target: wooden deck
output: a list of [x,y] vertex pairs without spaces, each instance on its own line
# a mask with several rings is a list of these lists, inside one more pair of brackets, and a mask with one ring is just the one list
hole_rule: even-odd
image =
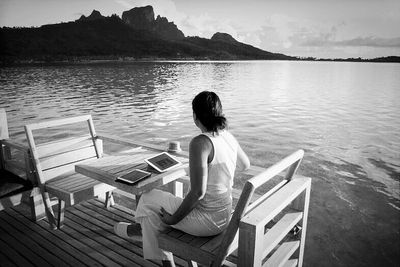
[[[160,266],[159,263],[143,260],[141,243],[128,240],[118,237],[113,231],[114,223],[120,221],[132,221],[133,216],[117,205],[107,210],[99,200],[93,199],[66,209],[65,218],[65,225],[59,230],[50,230],[47,220],[36,222],[30,220],[29,206],[23,204],[0,212],[0,266],[7,266],[103,266]],[[183,260],[176,258],[175,262],[177,266],[188,266]]]

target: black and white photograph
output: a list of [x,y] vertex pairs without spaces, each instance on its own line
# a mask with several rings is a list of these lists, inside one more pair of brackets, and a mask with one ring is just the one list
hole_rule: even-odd
[[143,266],[334,267],[400,267],[400,0],[45,0],[0,0],[0,266]]

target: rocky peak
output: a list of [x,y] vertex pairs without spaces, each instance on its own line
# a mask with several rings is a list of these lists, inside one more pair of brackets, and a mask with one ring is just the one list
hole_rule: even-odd
[[83,15],[81,16],[79,20],[86,20],[84,21],[96,20],[105,18],[106,17],[102,16],[100,12],[96,10],[93,10],[91,14],[87,17]]
[[169,22],[166,17],[160,17],[158,14],[157,18],[154,23],[154,27],[153,28],[155,32],[165,39],[177,40],[182,39],[185,37],[182,31],[181,32],[173,22]]
[[153,7],[151,6],[146,6],[144,7],[136,7],[128,11],[124,11],[122,14],[122,20],[127,24],[133,28],[135,29],[142,30],[150,30],[154,21],[154,14]]
[[131,27],[138,30],[147,30],[157,34],[161,37],[168,40],[176,40],[183,39],[184,35],[177,27],[173,22],[170,22],[164,17],[157,16],[157,19],[154,19],[154,12],[152,6],[146,6],[144,7],[137,7],[130,10],[122,13],[122,20]]
[[218,41],[220,41],[230,43],[237,43],[237,41],[230,35],[226,33],[216,32],[211,38],[211,40]]

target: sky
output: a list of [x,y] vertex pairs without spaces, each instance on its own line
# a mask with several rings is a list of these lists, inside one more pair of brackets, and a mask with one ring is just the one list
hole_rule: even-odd
[[48,24],[72,21],[77,19],[83,14],[88,16],[94,8],[106,17],[115,14],[121,17],[123,11],[136,7],[152,5],[156,14],[173,21],[186,36],[197,36],[209,38],[216,32],[224,32],[230,34],[237,40],[270,52],[302,57],[331,58],[345,58],[352,57],[371,58],[387,56],[400,56],[400,0],[219,0],[0,0],[0,26],[15,27],[35,27]]

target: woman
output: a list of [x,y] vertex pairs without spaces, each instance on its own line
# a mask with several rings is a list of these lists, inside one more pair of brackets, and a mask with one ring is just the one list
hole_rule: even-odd
[[234,137],[226,130],[227,122],[222,112],[222,107],[219,97],[213,92],[204,91],[198,94],[192,101],[193,119],[196,126],[201,130],[201,134],[193,138],[189,147],[189,164],[190,190],[184,199],[175,196],[167,192],[157,190],[153,190],[142,195],[137,206],[135,218],[136,224],[120,223],[116,224],[114,228],[118,235],[138,240],[142,234],[144,258],[149,259],[161,260],[164,266],[174,266],[172,254],[158,248],[157,234],[169,225],[192,235],[201,236],[209,236],[221,233],[228,225],[232,209],[232,197],[231,193],[235,168],[242,170],[249,168],[250,164],[249,160]]

